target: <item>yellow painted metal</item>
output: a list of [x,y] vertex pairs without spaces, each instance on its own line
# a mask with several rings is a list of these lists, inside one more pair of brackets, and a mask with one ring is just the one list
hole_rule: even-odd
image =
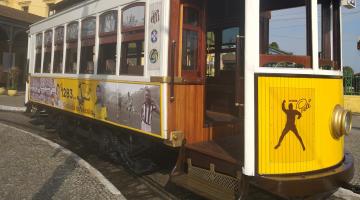
[[[334,107],[338,104],[343,105],[342,79],[311,78],[289,77],[258,77],[258,174],[280,174],[299,173],[306,172],[328,168],[337,164],[343,159],[344,151],[344,141],[343,137],[339,139],[334,138],[331,133],[331,118]],[[282,135],[284,135],[282,142],[279,145],[279,141]],[[299,136],[295,136],[297,131]],[[304,149],[301,144],[303,141]]]

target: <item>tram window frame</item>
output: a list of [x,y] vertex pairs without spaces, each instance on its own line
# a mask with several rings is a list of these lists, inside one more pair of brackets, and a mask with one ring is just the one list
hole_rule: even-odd
[[64,54],[63,56],[64,51],[64,47],[65,27],[63,26],[59,26],[55,28],[54,43],[54,54],[53,69],[53,73],[58,73],[58,74],[63,72],[63,62]]
[[[116,68],[117,52],[118,18],[118,10],[111,10],[101,14],[99,17],[99,45],[98,49],[97,74],[106,75],[116,75]],[[108,16],[113,16],[112,18],[114,19],[113,26],[109,31],[105,31],[106,17]]]
[[[305,0],[292,1],[293,5],[289,4],[272,4],[271,1],[265,0],[260,0],[260,32],[259,36],[260,46],[259,59],[261,68],[282,68],[287,69],[291,68],[298,69],[312,69],[314,64],[313,61],[313,48],[312,41],[313,43],[312,32],[312,22],[311,1]],[[289,9],[296,8],[300,8],[305,7],[305,33],[306,51],[305,55],[282,54],[276,55],[268,53],[268,48],[270,45],[269,36],[271,31],[269,27],[271,15],[271,11],[276,11]]]
[[[202,54],[201,50],[202,46],[202,41],[204,40],[203,31],[203,26],[202,15],[203,13],[200,7],[190,4],[183,4],[181,9],[182,11],[182,19],[183,23],[181,25],[181,46],[179,50],[180,58],[179,62],[181,70],[181,75],[184,79],[189,80],[197,80],[203,76],[202,70],[203,71],[202,59]],[[186,43],[187,39],[191,39],[189,34],[185,35],[185,30],[187,34],[188,33],[197,33],[197,43],[196,47],[191,51],[195,53],[192,55],[195,62],[191,64],[192,68],[184,65],[188,65],[183,62],[189,63],[189,56],[184,55],[188,52],[184,47],[194,43]],[[187,15],[188,13],[186,9],[192,9],[197,11],[197,23],[188,23],[186,18],[192,15]],[[190,46],[191,48],[195,46]]]
[[52,53],[53,35],[53,30],[51,29],[47,30],[46,30],[44,34],[44,54],[43,65],[43,69],[42,73],[50,73],[51,71],[51,63]]
[[[78,38],[79,32],[79,21],[73,21],[67,25],[66,42],[66,46],[65,65],[65,73],[68,74],[75,74],[77,73],[78,57],[78,48],[79,36]],[[76,39],[75,37],[71,37],[70,31],[70,27],[74,25],[77,25],[76,32],[72,35],[76,35]]]
[[[82,20],[81,27],[81,43],[80,64],[80,74],[94,74],[95,70],[94,71],[95,64],[94,59],[95,61],[95,49],[96,45],[95,44],[96,30],[96,26],[97,20],[96,16],[91,16]],[[91,31],[86,29],[89,28],[85,26],[89,25],[86,23],[94,23],[94,27],[90,27],[94,29]]]
[[341,70],[341,53],[340,46],[341,48],[340,25],[340,15],[339,11],[340,7],[340,3],[335,1],[325,0],[318,3],[318,11],[319,27],[320,29],[318,33],[319,43],[320,41],[319,48],[320,46],[318,55],[319,59],[319,70],[334,70],[336,71]]
[[37,33],[35,39],[35,52],[34,73],[41,73],[42,63],[42,53],[43,37],[43,33]]
[[[145,42],[145,33],[146,11],[146,4],[143,2],[137,2],[124,7],[121,10],[121,35],[122,33],[121,50],[120,69],[119,71],[120,75],[137,76],[144,76],[145,62],[144,48]],[[133,26],[125,26],[129,24],[124,23],[125,16],[126,12],[137,7],[143,7],[144,12],[143,13],[143,23],[139,25]],[[130,45],[135,44],[135,52],[130,51]],[[134,61],[135,65],[130,65],[130,60]]]

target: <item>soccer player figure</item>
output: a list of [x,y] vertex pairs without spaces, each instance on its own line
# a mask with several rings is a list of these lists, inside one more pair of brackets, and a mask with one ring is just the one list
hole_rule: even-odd
[[141,111],[141,130],[152,133],[151,127],[152,117],[152,113],[154,112],[158,114],[159,114],[159,110],[158,106],[151,97],[151,93],[149,89],[147,88],[146,87],[144,93],[145,91],[144,97],[145,101],[142,106]]
[[99,84],[96,88],[96,99],[94,107],[94,117],[98,119],[105,120],[107,119],[107,109],[105,105],[104,96],[104,92],[105,92],[103,87]]
[[288,110],[286,110],[285,105],[285,101],[286,103],[285,99],[282,103],[282,109],[285,113],[287,116],[287,121],[285,127],[282,132],[282,134],[277,145],[273,148],[277,149],[279,148],[284,138],[290,130],[291,131],[296,135],[296,136],[299,141],[300,141],[303,151],[305,151],[305,147],[301,137],[299,134],[295,124],[295,119],[297,115],[299,120],[302,116],[300,112],[296,110],[293,109],[293,104],[291,103],[290,102]]

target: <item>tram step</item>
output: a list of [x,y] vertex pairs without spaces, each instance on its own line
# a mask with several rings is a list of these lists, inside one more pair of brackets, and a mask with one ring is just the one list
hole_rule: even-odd
[[187,162],[188,164],[188,174],[182,174],[177,176],[173,176],[171,179],[172,182],[177,185],[185,188],[206,198],[214,200],[222,200],[227,199],[231,200],[236,198],[235,194],[236,194],[239,188],[240,179],[232,177],[222,174],[215,172],[214,165],[210,166],[210,170],[208,170],[192,166],[190,158]]

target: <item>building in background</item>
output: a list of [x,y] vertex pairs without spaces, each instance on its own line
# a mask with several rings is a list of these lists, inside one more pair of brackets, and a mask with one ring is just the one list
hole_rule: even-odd
[[[20,72],[18,79],[18,87],[21,91],[25,85],[26,69],[27,51],[28,37],[27,32],[29,28],[29,25],[43,19],[42,17],[28,13],[23,11],[0,5],[0,87],[6,86],[7,80],[7,76],[8,72],[12,69],[16,69]],[[5,1],[0,0],[1,3]]]
[[46,17],[53,14],[53,6],[57,3],[61,2],[63,0],[0,0],[0,5],[8,7],[26,12],[36,15],[44,17]]

